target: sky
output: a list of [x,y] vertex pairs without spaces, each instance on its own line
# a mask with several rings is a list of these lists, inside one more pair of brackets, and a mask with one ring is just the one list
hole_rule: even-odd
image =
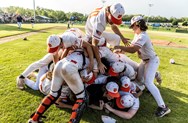
[[[100,0],[35,0],[35,5],[41,7],[56,10],[61,10],[67,13],[68,12],[77,12],[85,14],[88,14],[97,7],[105,6],[110,5],[117,2],[122,3],[125,9],[125,14],[142,14],[148,16],[160,16],[168,18],[173,17],[179,18],[184,17],[188,17],[188,0],[105,0],[106,2],[104,3]],[[33,9],[33,2],[34,0],[0,0],[0,7],[16,6]],[[151,6],[149,8],[149,5],[153,5]]]

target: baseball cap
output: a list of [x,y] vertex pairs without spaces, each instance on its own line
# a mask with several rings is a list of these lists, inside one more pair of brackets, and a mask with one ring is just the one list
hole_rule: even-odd
[[61,42],[59,37],[55,35],[50,35],[47,39],[47,51],[50,53],[55,53],[53,52],[57,51],[58,47],[59,47],[60,43]]
[[124,95],[116,99],[116,104],[118,107],[118,108],[122,109],[127,108],[131,108],[129,107],[133,106],[134,102],[134,98],[132,94],[128,94]]
[[85,83],[90,84],[94,83],[94,82],[96,78],[94,74],[92,73],[94,72],[91,72],[88,74],[86,69],[85,69],[81,71],[80,72],[80,76],[85,78],[89,77],[87,82]]
[[99,41],[98,46],[106,46],[106,39],[103,37],[101,37]]
[[120,25],[122,22],[122,16],[123,16],[125,12],[124,7],[119,3],[115,3],[117,4],[114,4],[110,6],[111,20],[114,24]]
[[72,47],[70,46],[74,45],[78,38],[75,36],[77,35],[75,35],[71,32],[67,32],[63,33],[61,37],[62,37],[62,40],[65,48]]
[[109,75],[114,76],[118,76],[118,73],[122,72],[125,68],[125,63],[121,62],[116,62],[114,63],[113,63],[108,72]]
[[122,85],[120,89],[122,91],[126,92],[130,92],[131,83],[130,79],[126,76],[124,76],[119,80],[121,81],[121,85]]
[[118,87],[117,83],[113,82],[108,82],[106,85],[107,94],[111,96],[112,97],[116,98],[120,97],[120,95],[118,91],[119,89],[119,85]]
[[132,17],[131,21],[131,25],[130,27],[131,29],[134,23],[139,21],[144,19],[143,18],[142,16],[134,16],[135,17]]

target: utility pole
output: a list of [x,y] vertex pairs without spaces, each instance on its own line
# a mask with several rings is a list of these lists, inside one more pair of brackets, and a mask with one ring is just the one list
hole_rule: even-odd
[[33,0],[33,4],[34,14],[34,21],[35,19],[35,15],[36,17],[35,12],[35,0]]
[[101,0],[103,4],[103,8],[104,6],[104,5],[106,1],[107,0]]
[[148,4],[149,6],[149,10],[147,20],[147,25],[148,23],[150,14],[151,8],[154,4],[150,3]]

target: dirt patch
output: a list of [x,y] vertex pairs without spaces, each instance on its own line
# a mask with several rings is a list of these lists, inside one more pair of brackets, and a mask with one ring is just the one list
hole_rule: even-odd
[[[0,44],[15,40],[17,39],[26,37],[32,35],[40,33],[48,30],[56,28],[54,29],[62,29],[63,31],[64,27],[60,27],[56,26],[57,27],[51,27],[44,29],[33,32],[30,32],[22,34],[15,35],[2,38],[0,38]],[[187,46],[185,46],[179,45],[173,42],[164,40],[152,40],[152,42],[154,45],[165,46],[169,47],[184,48],[188,48]]]
[[185,46],[179,45],[175,43],[170,41],[160,40],[152,40],[152,42],[154,45],[165,46],[173,47],[180,48],[188,48],[187,46]]
[[57,27],[51,27],[40,30],[35,31],[31,32],[27,32],[22,34],[18,34],[14,35],[1,38],[0,39],[0,44],[1,44],[15,40],[22,38],[20,39],[22,39],[31,35],[37,34],[43,32],[44,32],[51,29],[61,29],[64,27],[60,27],[56,26]]

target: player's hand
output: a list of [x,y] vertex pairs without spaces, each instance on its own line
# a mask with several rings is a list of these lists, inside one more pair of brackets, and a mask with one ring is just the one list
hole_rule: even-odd
[[71,46],[73,50],[78,49],[78,46],[74,45]]
[[115,49],[121,50],[121,46],[114,46],[114,50]]
[[101,74],[104,74],[105,73],[105,69],[107,69],[105,65],[101,62],[102,63],[99,63],[98,67]]
[[93,69],[94,63],[92,62],[91,61],[87,67],[87,72],[88,74],[93,71]]
[[64,108],[66,107],[62,104],[64,103],[58,102],[56,102],[55,105],[57,108]]
[[122,41],[123,42],[125,46],[130,46],[130,42],[128,41],[131,39],[127,38],[123,38]]
[[99,100],[100,105],[99,103],[100,109],[101,110],[103,110],[104,106],[104,101],[103,100]]
[[89,80],[89,76],[85,77],[81,77],[82,81],[85,83],[87,83]]

